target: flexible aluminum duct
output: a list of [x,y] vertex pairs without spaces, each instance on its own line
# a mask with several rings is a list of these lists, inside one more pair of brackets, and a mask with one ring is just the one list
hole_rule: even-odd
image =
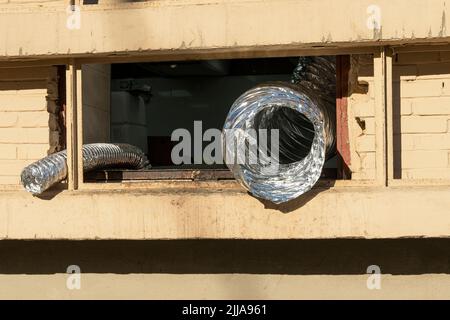
[[[320,177],[326,157],[334,154],[335,144],[335,62],[331,59],[320,57],[302,58],[293,75],[292,84],[279,82],[260,85],[246,92],[235,101],[230,110],[224,125],[224,149],[225,161],[237,180],[255,196],[277,203],[282,203],[293,199],[310,190]],[[269,137],[267,147],[262,147],[257,140],[257,148],[252,148],[248,134],[241,133],[267,129],[268,136],[277,130],[279,138],[277,146]],[[226,156],[239,154],[239,147],[247,149],[244,161],[239,161]],[[273,158],[261,148],[270,150],[271,146],[279,150],[279,154]],[[262,161],[255,163],[248,160],[256,158]],[[273,166],[274,162],[278,161],[277,166]]]
[[[147,165],[148,161],[144,153],[138,148],[134,146],[125,144],[96,143],[84,145],[82,149],[83,157],[83,166],[84,172],[90,171],[96,169],[112,167],[140,169]],[[35,195],[39,195],[53,185],[67,178],[67,158],[66,149],[35,162],[24,168],[21,174],[21,181],[26,190]]]

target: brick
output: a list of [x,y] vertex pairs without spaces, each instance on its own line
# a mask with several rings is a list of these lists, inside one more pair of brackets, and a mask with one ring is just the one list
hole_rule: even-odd
[[372,100],[367,101],[369,102],[361,103],[356,103],[351,105],[352,111],[355,117],[373,117],[375,113],[375,108],[374,101]]
[[366,169],[372,169],[376,168],[375,155],[375,153],[373,152],[369,152],[365,153],[360,153],[361,168],[365,170]]
[[440,179],[444,180],[450,179],[450,169],[444,168],[429,168],[423,169],[406,169],[402,170],[402,178],[405,179],[436,179],[440,180]]
[[402,169],[421,168],[446,168],[448,165],[448,151],[442,150],[432,150],[428,151],[416,150],[411,151],[401,151],[401,159]]
[[27,128],[44,127],[48,127],[48,123],[49,115],[46,111],[42,111],[38,112],[0,112],[0,128],[20,127]]
[[49,113],[46,111],[42,111],[40,112],[26,112],[18,113],[18,120],[17,125],[18,127],[27,128],[48,127],[49,123]]
[[[371,97],[367,94],[363,93],[352,93],[350,97],[349,98],[349,105],[351,108],[354,104],[365,103],[374,103],[374,100],[370,98]],[[114,98],[116,98],[115,96]]]
[[6,128],[15,127],[17,124],[18,118],[17,113],[4,112],[0,112],[0,128]]
[[0,81],[0,92],[14,91],[18,91],[22,92],[27,91],[33,91],[37,92],[39,91],[43,92],[43,95],[46,95],[48,90],[48,80],[31,80],[29,81]]
[[46,110],[47,106],[47,102],[44,95],[30,94],[20,91],[8,91],[12,93],[7,94],[4,92],[0,91],[0,111],[41,111]]
[[363,123],[364,123],[365,128],[363,131],[356,118],[354,118],[350,124],[355,132],[356,135],[365,134],[375,134],[375,121],[373,117],[369,118],[360,118],[359,120]]
[[373,135],[363,135],[356,138],[356,150],[359,152],[374,152],[375,150],[375,136]]
[[365,128],[364,133],[367,134],[375,134],[375,119],[373,118],[366,118],[364,119],[365,123]]
[[439,97],[445,95],[450,95],[450,79],[444,79],[440,80],[436,79],[427,79],[425,80],[401,81],[400,87],[401,97]]
[[55,102],[57,101],[51,100],[47,100],[47,111],[50,113],[55,114],[59,112],[60,110],[60,106]]
[[53,146],[58,145],[58,143],[60,140],[61,133],[57,131],[50,131],[49,134],[49,144],[51,144]]
[[51,67],[24,67],[22,68],[0,68],[0,80],[16,81],[33,80],[43,80],[49,78],[51,74]]
[[57,100],[58,98],[58,83],[55,81],[47,81],[46,83],[47,93],[47,97],[52,100]]
[[16,159],[17,157],[17,149],[16,145],[8,144],[0,144],[0,159]]
[[23,144],[17,146],[17,158],[21,160],[38,160],[46,156],[47,155],[47,151],[49,148],[48,144]]
[[394,112],[394,117],[397,116],[398,116],[398,110],[400,110],[401,115],[411,115],[412,113],[412,101],[415,99],[406,98],[402,98],[404,99],[398,100],[394,99],[394,106],[393,104]]
[[402,150],[450,150],[450,133],[444,133],[440,134],[401,134],[401,146]]
[[[0,85],[0,97],[6,96],[17,95],[22,96],[20,97],[27,96],[37,96],[42,97],[46,95],[47,94],[47,90],[46,86],[30,88],[26,85],[30,83],[26,82],[22,82],[24,83],[16,82],[11,83],[7,82],[1,82]],[[14,89],[4,89],[9,86],[13,87],[17,87]]]
[[33,162],[34,161],[20,160],[0,160],[0,171],[1,173],[5,173],[8,175],[19,175],[26,166]]
[[0,143],[48,143],[49,139],[49,128],[0,128]]
[[[448,117],[443,117],[411,116],[406,116],[401,118],[401,133],[444,133],[448,131]],[[399,133],[399,128],[394,126],[394,133]]]
[[20,177],[17,175],[13,176],[0,176],[0,185],[16,185],[20,183]]
[[376,175],[376,171],[373,167],[372,169],[364,169],[361,171],[352,172],[352,176],[351,179],[354,180],[371,180],[375,179]]
[[450,115],[450,97],[441,97],[437,98],[433,97],[427,98],[416,98],[411,100],[413,114],[418,115]]
[[56,114],[50,114],[49,112],[48,117],[48,126],[51,131],[58,131],[61,126],[59,118]]

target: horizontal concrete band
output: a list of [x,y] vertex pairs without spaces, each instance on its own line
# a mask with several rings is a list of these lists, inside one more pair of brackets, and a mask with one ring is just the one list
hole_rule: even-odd
[[243,192],[232,189],[204,189],[200,188],[185,190],[163,190],[83,191],[73,192],[63,191],[49,198],[40,199],[22,191],[0,191],[0,239],[236,239],[309,239],[332,238],[389,238],[412,237],[450,237],[450,186],[374,188],[370,187],[336,187],[328,189],[316,189],[291,203],[279,206],[258,200]]
[[[446,274],[431,274],[407,276],[381,275],[381,290],[368,290],[367,285],[369,275],[341,275],[337,276],[323,275],[255,275],[228,274],[210,275],[132,274],[125,275],[107,274],[86,274],[82,273],[80,279],[80,290],[70,290],[65,286],[69,276],[65,274],[43,275],[0,275],[0,285],[8,290],[1,290],[0,298],[5,299],[288,299],[444,299],[448,299],[450,295],[450,276]],[[174,288],[188,288],[188,290],[174,290]]]
[[[425,6],[422,0],[373,0],[262,1],[245,0],[233,1],[224,1],[187,0],[183,1],[154,1],[138,4],[83,6],[72,13],[65,4],[48,7],[26,7],[15,4],[1,7],[0,34],[0,59],[38,56],[43,57],[75,57],[101,55],[140,53],[159,51],[167,54],[198,49],[204,50],[231,49],[235,51],[256,49],[268,46],[291,46],[299,48],[315,48],[322,46],[336,47],[343,45],[357,47],[363,45],[378,45],[384,42],[400,44],[413,43],[448,42],[446,18],[450,13],[443,0],[429,0]],[[345,17],[337,13],[345,11]]]

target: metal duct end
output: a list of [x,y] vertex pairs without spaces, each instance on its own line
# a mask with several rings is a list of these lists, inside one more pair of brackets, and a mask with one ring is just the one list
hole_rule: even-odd
[[[134,146],[125,144],[96,143],[92,144],[84,145],[82,149],[83,157],[83,168],[84,172],[97,169],[114,167],[119,168],[141,169],[150,163],[144,153],[138,148]],[[38,195],[57,183],[67,178],[67,160],[66,150],[53,154],[35,162],[24,168],[21,174],[21,181],[25,189],[34,195]]]
[[50,155],[27,166],[21,173],[21,181],[26,190],[34,195],[38,195],[40,194],[49,188],[54,184],[65,179],[67,175],[66,152],[61,150],[60,152]]
[[23,170],[21,174],[21,182],[26,190],[34,195],[40,194],[43,192],[43,188],[44,176],[37,166],[33,166],[26,169],[28,170]]
[[[247,159],[242,163],[226,161],[227,165],[233,172],[236,179],[255,196],[277,203],[282,203],[293,199],[310,190],[319,178],[325,161],[326,147],[330,140],[326,133],[324,125],[324,115],[315,103],[305,95],[299,92],[294,85],[282,83],[272,83],[259,86],[248,91],[238,98],[231,108],[224,126],[224,132],[237,129],[247,132],[254,129],[257,133],[261,129],[277,129],[279,133],[279,159],[288,159],[284,163],[280,161],[276,164],[275,171],[268,171],[266,165],[259,163],[252,164],[247,161],[250,157],[258,158],[261,154],[260,148],[254,149],[247,147],[247,142],[237,137],[237,141],[224,140],[224,154],[232,154],[240,151],[230,149],[244,144],[247,148]],[[302,136],[309,142],[309,147],[305,155],[292,162],[292,142],[299,141]],[[307,136],[301,131],[309,130],[310,125],[313,129],[314,133]],[[297,119],[292,118],[293,113],[298,115]],[[285,117],[286,113],[291,117]],[[286,108],[291,111],[287,113]]]
[[[311,189],[320,178],[325,159],[335,153],[335,86],[336,82],[335,65],[333,58],[321,57],[303,57],[294,71],[291,84],[279,82],[260,85],[246,92],[235,101],[230,110],[224,125],[224,133],[235,130],[247,133],[237,135],[231,139],[223,139],[224,155],[239,153],[236,146],[246,149],[244,157],[245,161],[238,162],[225,159],[227,165],[233,172],[236,179],[255,196],[277,203],[283,203],[298,197]],[[279,156],[267,166],[267,158],[269,145],[268,141],[261,147],[259,137],[255,138],[250,134],[259,135],[260,129],[265,129],[266,134],[270,135],[272,130],[275,129],[278,141],[275,154]],[[264,161],[256,163],[247,160],[259,159],[260,156]],[[256,141],[257,149],[249,141],[249,134],[251,140]]]

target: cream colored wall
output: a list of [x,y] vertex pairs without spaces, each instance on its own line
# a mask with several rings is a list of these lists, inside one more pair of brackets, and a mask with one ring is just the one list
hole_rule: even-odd
[[351,67],[349,79],[348,114],[349,137],[350,139],[349,143],[351,152],[351,163],[352,179],[356,180],[375,179],[376,168],[375,159],[375,107],[374,78],[373,55],[351,55]]
[[394,107],[396,111],[394,115],[394,138],[395,174],[397,178],[410,179],[450,179],[450,56],[448,52],[436,52],[427,54],[421,53],[403,53],[397,55],[393,69],[394,75]]
[[128,239],[141,240],[164,239],[315,239],[362,238],[450,237],[450,216],[447,211],[450,206],[450,186],[415,186],[378,188],[374,187],[348,187],[316,188],[298,199],[278,206],[251,196],[237,182],[164,182],[116,184],[94,185],[105,190],[65,191],[54,189],[37,198],[25,192],[11,191],[0,192],[0,239]]
[[[449,91],[450,81],[450,57],[448,52],[430,52],[428,53],[400,53],[395,55],[393,69],[394,147],[394,177],[406,179],[450,179],[450,97]],[[353,179],[375,179],[375,127],[374,118],[375,110],[373,64],[370,56],[364,55],[352,56],[352,77],[350,81],[351,94],[348,99],[349,107],[349,126]]]
[[[426,238],[392,251],[399,239],[353,251],[346,251],[351,245],[336,238],[358,238],[449,237],[449,186],[360,187],[340,186],[317,188],[295,202],[279,207],[253,198],[235,184],[186,183],[174,182],[149,185],[135,183],[101,191],[88,190],[69,192],[56,189],[39,198],[21,191],[0,191],[0,282],[2,298],[336,298],[449,298],[448,242],[443,239],[429,245]],[[383,32],[375,32],[367,27],[369,0],[265,1],[162,0],[139,3],[102,2],[100,6],[82,6],[80,30],[67,29],[66,1],[0,1],[2,16],[0,27],[1,59],[40,57],[95,57],[117,55],[146,54],[154,59],[169,59],[189,54],[193,57],[225,57],[254,55],[253,49],[265,56],[298,54],[298,49],[322,47],[346,48],[385,44],[448,42],[446,19],[450,10],[443,0],[380,0]],[[448,110],[446,106],[448,81],[447,57],[441,54],[400,55],[393,74],[405,76],[399,80],[402,136],[402,178],[447,177],[448,171]],[[39,68],[7,70],[0,81],[0,183],[17,183],[20,170],[28,163],[45,155],[50,145],[46,97],[55,100],[53,76],[30,78]],[[354,92],[349,100],[353,179],[374,178],[374,93],[370,62],[362,63],[360,80],[368,82],[368,94]],[[211,238],[260,239],[330,239],[329,249],[296,242],[290,251],[276,240],[256,248],[245,241],[231,243],[242,252],[228,251],[215,242],[206,243],[212,249],[199,253],[190,242],[179,250],[167,251],[168,243],[136,251],[132,249],[146,241],[136,241],[123,250],[114,240],[97,250],[79,246],[74,240],[64,245],[52,240],[47,248],[34,240],[13,245],[6,239],[187,239],[207,239]],[[84,97],[87,123],[87,141],[99,131],[104,139],[107,129],[87,120],[104,114],[105,107]],[[384,273],[381,291],[367,290],[365,270],[369,264],[379,264]],[[65,270],[69,264],[79,264],[82,270],[82,290],[67,290]],[[364,133],[354,118],[359,117],[367,124]],[[423,253],[403,253],[411,249],[423,248]],[[320,19],[299,19],[299,15],[316,18],[319,11]],[[346,20],[338,14],[345,8]],[[333,253],[338,258],[326,260]],[[98,76],[102,72],[87,70]],[[37,245],[35,252],[27,251]],[[246,265],[249,254],[252,262]]]
[[57,122],[55,112],[56,101],[58,97],[56,67],[29,67],[27,68],[0,68],[0,184],[18,184],[20,172],[26,165],[47,155],[48,150],[53,152],[59,141]]
[[[45,57],[118,55],[126,56],[134,53],[164,56],[168,53],[174,54],[206,52],[227,54],[233,51],[244,55],[251,49],[257,49],[266,56],[277,50],[284,53],[301,48],[375,46],[387,42],[394,44],[411,43],[448,42],[446,17],[450,15],[450,9],[445,0],[377,0],[327,0],[305,1],[277,0],[256,1],[250,0],[220,0],[212,2],[208,0],[158,0],[152,1],[86,5],[81,7],[80,28],[67,28],[67,21],[71,14],[66,12],[68,1],[50,2],[27,2],[21,5],[15,3],[3,5],[4,12],[0,21],[0,42],[5,49],[0,54],[1,59],[36,56]],[[375,30],[370,26],[373,4],[380,14],[381,30]],[[336,13],[345,11],[345,17]],[[20,36],[15,36],[20,29]]]
[[110,99],[111,95],[110,90],[110,65],[106,64],[89,64],[82,66],[82,77],[83,85],[82,92],[83,114],[83,143],[110,142]]

